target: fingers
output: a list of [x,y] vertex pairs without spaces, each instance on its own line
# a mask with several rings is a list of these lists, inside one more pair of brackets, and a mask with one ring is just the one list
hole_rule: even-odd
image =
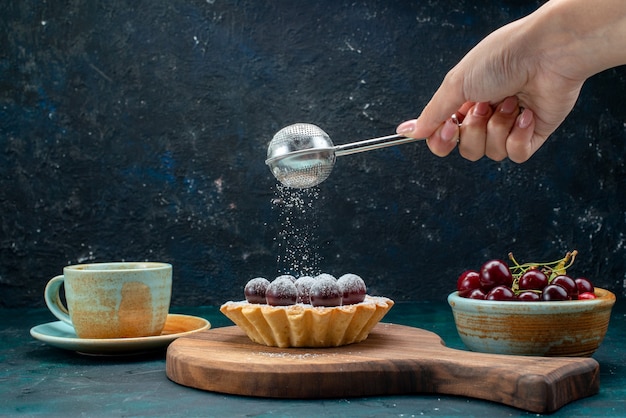
[[506,151],[509,159],[517,163],[521,163],[527,161],[541,146],[545,142],[546,138],[535,134],[535,120],[534,113],[529,109],[524,109],[517,118],[516,122],[508,136],[506,143]]
[[[534,113],[529,109],[520,109],[517,97],[512,96],[507,98],[495,106],[485,102],[467,102],[460,106],[455,113],[456,117],[462,122],[461,127],[450,117],[437,127],[428,139],[427,144],[433,154],[442,157],[447,156],[458,145],[461,156],[471,161],[476,161],[485,156],[496,161],[500,161],[508,157],[512,161],[520,163],[528,160],[546,139],[535,134],[535,122]],[[400,127],[404,126],[415,127],[416,120],[404,122]]]
[[456,147],[459,137],[460,130],[458,124],[449,117],[427,140],[428,146],[432,153],[438,156],[442,157],[446,156]]
[[506,97],[496,108],[494,113],[487,123],[487,133],[485,147],[485,155],[492,160],[499,161],[505,159],[508,155],[506,147],[507,139],[514,125],[519,112],[518,99],[515,97]]
[[462,78],[459,77],[456,72],[450,71],[446,76],[440,87],[435,93],[418,118],[404,122],[397,127],[396,133],[417,139],[422,138],[429,138],[429,143],[433,138],[438,137],[438,132],[447,121],[452,123],[449,119],[452,114],[458,111],[466,101],[463,94],[462,87]]
[[[449,117],[444,123],[440,125],[430,137],[428,137],[427,143],[431,152],[438,156],[442,157],[446,156],[454,149],[458,142],[460,135],[460,128],[458,122],[462,122],[466,117],[468,113],[474,105],[474,102],[466,102],[458,108],[454,114],[457,120],[456,121]],[[413,123],[415,121],[409,121],[409,123]]]
[[459,144],[459,153],[465,158],[471,161],[477,161],[485,155],[485,146],[487,134],[487,124],[494,111],[488,103],[481,102],[472,106],[463,120],[460,130],[460,136],[462,139]]
[[455,113],[457,117],[459,122],[463,122],[464,119],[471,109],[475,104],[475,102],[468,101],[463,104]]

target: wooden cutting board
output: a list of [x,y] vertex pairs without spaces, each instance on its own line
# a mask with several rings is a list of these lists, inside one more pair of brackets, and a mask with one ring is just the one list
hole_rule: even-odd
[[596,394],[599,389],[599,364],[592,358],[533,357],[485,354],[447,348],[439,336],[429,331],[411,327],[380,322],[372,331],[367,339],[360,343],[334,348],[283,348],[269,347],[252,342],[237,326],[212,329],[176,339],[168,348],[166,360],[166,373],[171,380],[179,384],[205,390],[240,395],[277,398],[334,398],[421,393],[458,395],[492,401],[539,413],[549,413],[574,400]]

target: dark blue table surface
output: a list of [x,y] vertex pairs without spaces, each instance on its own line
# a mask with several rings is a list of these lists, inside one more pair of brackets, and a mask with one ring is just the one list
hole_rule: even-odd
[[[32,338],[28,332],[32,326],[56,320],[46,309],[0,310],[0,415],[43,416],[221,416],[386,416],[409,417],[417,416],[464,417],[505,416],[538,416],[536,414],[491,402],[461,397],[418,394],[404,396],[311,400],[281,400],[234,396],[208,392],[182,386],[170,381],[165,374],[165,352],[125,358],[107,358],[87,356],[49,346]],[[608,332],[602,345],[593,357],[600,363],[601,385],[599,394],[570,403],[551,416],[626,416],[626,310],[619,299],[613,311]],[[448,347],[465,349],[456,332],[450,308],[443,302],[397,303],[384,321],[427,329],[440,335]],[[233,325],[214,307],[172,308],[172,312],[205,317],[215,327]]]

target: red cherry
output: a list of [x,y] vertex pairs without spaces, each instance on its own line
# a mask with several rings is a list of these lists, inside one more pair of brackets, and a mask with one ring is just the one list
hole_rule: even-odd
[[540,294],[536,292],[530,291],[526,291],[517,295],[516,299],[520,301],[524,301],[528,302],[537,301],[541,300]]
[[571,277],[564,275],[560,275],[551,280],[551,284],[559,285],[564,288],[567,292],[570,299],[577,299],[578,295],[578,288],[575,282]]
[[[595,290],[593,285],[590,280],[584,277],[580,277],[574,280],[577,286],[579,294],[586,293],[594,293]],[[579,297],[580,299],[580,294]]]
[[546,286],[542,292],[541,299],[544,301],[561,301],[568,300],[569,296],[566,289],[561,286],[557,284],[551,284]]
[[473,270],[465,270],[459,277],[457,281],[457,290],[460,296],[465,297],[466,294],[475,289],[479,289],[481,287],[480,280],[480,275],[477,271]]
[[460,296],[465,297],[471,299],[484,300],[486,296],[485,292],[481,289],[474,289],[470,291],[468,292],[470,293],[466,293],[465,296]]
[[487,294],[485,300],[501,301],[510,301],[515,300],[515,295],[511,288],[503,285],[499,285],[490,290]]
[[323,279],[331,279],[336,281],[337,280],[333,275],[326,273],[322,273],[316,276],[315,277],[316,280]]
[[317,276],[317,277],[311,288],[310,295],[310,303],[314,306],[325,306],[329,307],[336,306],[340,306],[342,302],[342,294],[337,283],[337,280],[333,277],[323,277]]
[[261,277],[257,277],[247,282],[244,289],[244,294],[246,299],[249,303],[262,304],[266,304],[266,290],[270,282],[266,279]]
[[548,278],[545,273],[540,270],[536,269],[532,269],[527,271],[523,273],[519,280],[519,290],[541,290],[548,285]]
[[295,283],[298,292],[297,303],[310,304],[310,291],[311,287],[315,280],[312,276],[302,276],[297,279]]
[[489,290],[501,285],[511,287],[513,280],[512,274],[508,266],[504,261],[498,260],[490,260],[481,267],[480,274],[480,283],[483,288]]
[[295,283],[296,279],[293,275],[288,274],[284,274],[284,275],[277,276],[275,280],[280,279],[288,279]]
[[581,300],[587,300],[596,299],[597,297],[594,293],[590,292],[583,292],[578,295],[578,299]]
[[268,286],[266,290],[266,303],[273,306],[284,306],[296,304],[298,294],[296,286],[292,280],[288,278],[280,277],[272,281]]
[[336,281],[342,294],[342,305],[356,304],[361,302],[365,299],[366,293],[366,285],[362,278],[354,274],[349,273],[343,275]]

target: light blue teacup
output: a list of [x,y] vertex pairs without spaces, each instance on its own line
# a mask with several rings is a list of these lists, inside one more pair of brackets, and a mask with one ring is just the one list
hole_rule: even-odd
[[[72,326],[79,338],[90,338],[101,339],[143,337],[160,335],[165,325],[170,305],[172,281],[172,267],[169,263],[147,262],[115,262],[73,265],[65,267],[62,275],[56,276],[48,282],[44,294],[46,303],[51,312],[60,320]],[[63,284],[67,306],[62,303],[60,291]]]

